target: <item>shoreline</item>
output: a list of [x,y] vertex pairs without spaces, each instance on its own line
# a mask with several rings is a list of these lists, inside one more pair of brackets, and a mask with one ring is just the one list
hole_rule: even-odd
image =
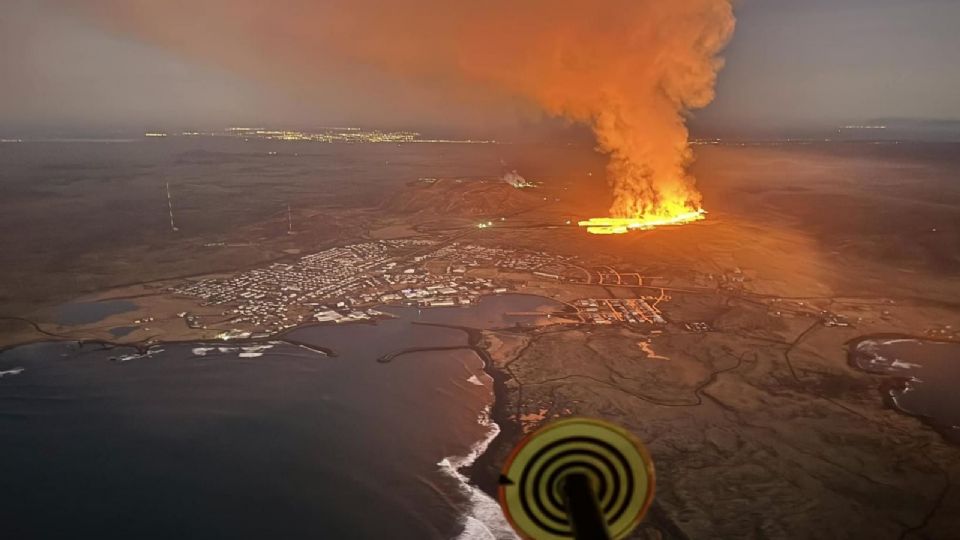
[[511,420],[507,408],[507,400],[508,390],[505,384],[509,377],[506,373],[496,367],[490,354],[481,344],[483,340],[483,330],[468,327],[435,323],[414,322],[414,324],[460,330],[468,335],[468,345],[460,347],[472,349],[483,362],[483,370],[493,381],[493,398],[488,415],[491,422],[497,426],[498,432],[472,464],[466,467],[463,473],[471,482],[494,500],[498,500],[498,482],[500,468],[494,462],[494,456],[502,452],[502,448],[511,446],[522,432],[520,426],[515,420]]
[[[490,403],[479,413],[478,422],[489,430],[487,436],[476,441],[470,453],[464,456],[447,456],[438,465],[460,481],[471,506],[462,516],[464,528],[460,538],[470,538],[470,532],[481,528],[500,528],[491,518],[494,509],[499,514],[498,483],[500,467],[495,458],[517,442],[522,435],[522,428],[515,419],[511,419],[508,404],[509,391],[506,385],[510,375],[496,366],[493,359],[483,344],[483,330],[471,327],[416,321],[411,324],[458,330],[467,335],[467,344],[442,347],[421,347],[394,351],[374,360],[379,363],[388,363],[410,353],[434,350],[471,350],[481,359],[483,372],[492,380],[492,394]],[[126,342],[90,337],[66,336],[44,331],[34,321],[20,318],[22,322],[29,324],[42,333],[45,337],[0,347],[0,353],[19,347],[43,342],[72,342],[81,345],[98,345],[103,349],[126,348],[145,355],[155,347],[171,345],[253,345],[274,342],[280,342],[308,348],[330,357],[338,357],[337,352],[331,348],[305,344],[288,336],[292,333],[303,328],[328,325],[311,322],[298,325],[266,337],[223,340],[205,338]],[[541,295],[525,293],[510,293],[539,297],[549,300],[556,300]],[[475,489],[490,499],[484,500],[470,492]],[[378,325],[378,320],[360,322],[369,325]]]
[[[43,387],[50,381],[66,383],[81,390],[77,396],[127,396],[127,390],[116,384],[104,385],[117,390],[101,391],[99,385],[105,382],[146,381],[174,392],[138,392],[138,401],[149,401],[147,412],[165,414],[172,398],[175,409],[193,399],[182,392],[186,380],[191,394],[201,406],[212,406],[218,416],[223,411],[232,411],[232,395],[248,413],[234,412],[252,418],[240,431],[229,428],[231,436],[247,438],[260,427],[271,433],[309,433],[309,440],[323,444],[326,428],[318,432],[315,422],[287,423],[288,407],[278,407],[265,416],[260,404],[265,392],[286,403],[291,391],[296,396],[307,396],[317,405],[302,413],[302,418],[318,415],[340,422],[345,410],[335,404],[364,403],[363,393],[375,388],[383,390],[385,398],[374,409],[346,407],[351,418],[355,409],[361,422],[348,422],[358,428],[368,425],[365,419],[373,411],[377,418],[396,419],[395,396],[406,399],[422,397],[422,391],[441,386],[447,395],[433,405],[418,399],[399,406],[404,410],[423,413],[425,418],[447,421],[430,423],[429,434],[417,435],[403,441],[404,459],[399,463],[402,476],[413,470],[422,483],[411,484],[411,501],[425,503],[412,506],[397,497],[394,489],[375,488],[377,498],[383,496],[402,523],[414,522],[445,537],[454,538],[462,532],[470,516],[490,515],[475,512],[473,501],[487,499],[470,483],[450,480],[451,469],[438,468],[442,457],[449,456],[450,467],[462,468],[474,460],[496,433],[483,420],[492,400],[492,389],[483,368],[483,360],[467,351],[437,355],[397,380],[393,369],[375,362],[376,355],[401,344],[391,339],[399,325],[387,323],[377,328],[371,325],[359,325],[349,329],[320,328],[316,325],[283,341],[269,340],[276,347],[259,358],[237,359],[237,348],[268,343],[245,339],[208,345],[230,348],[205,354],[190,349],[205,346],[203,342],[154,343],[141,348],[89,342],[80,349],[77,340],[51,339],[44,343],[13,351],[5,356],[0,371],[23,364],[32,380],[23,380],[10,372],[12,386],[0,384],[6,395],[18,395],[26,388]],[[459,332],[436,329],[412,329],[405,323],[403,331],[414,336],[401,340],[414,343],[467,343]],[[312,451],[303,455],[304,442],[299,435],[292,438],[283,435],[284,445],[307,466],[312,474],[318,465]],[[348,439],[345,448],[376,448],[383,436],[358,433]],[[304,341],[338,351],[339,359],[326,359],[290,343]],[[349,475],[364,485],[375,486],[376,477],[370,477],[364,465]],[[392,434],[402,437],[409,429],[408,422],[398,422],[391,429]],[[190,377],[191,373],[200,375],[204,382],[213,381],[212,394]],[[383,459],[364,453],[349,461],[364,464],[369,457],[380,463]],[[310,489],[327,489],[321,475],[321,484],[309,480]],[[298,490],[279,486],[288,496],[299,497]],[[472,386],[464,382],[472,374],[483,383]],[[365,336],[377,344],[369,348],[365,339],[355,340],[350,336]],[[429,507],[436,502],[437,508],[425,516],[419,508]],[[22,405],[22,411],[38,410],[33,403]],[[106,500],[114,496],[99,489],[95,492]],[[258,391],[249,398],[243,394],[254,386]],[[211,395],[227,398],[222,402],[210,402]],[[404,486],[405,477],[398,475],[395,485]],[[145,348],[150,352],[141,358],[134,354]],[[380,432],[380,426],[371,422],[372,432]],[[420,363],[411,355],[408,367]],[[49,379],[46,373],[54,373],[61,380]],[[473,521],[474,530],[481,531],[480,522]],[[485,508],[500,510],[492,501]],[[154,397],[159,397],[161,408],[156,407]],[[189,411],[206,411],[189,405]],[[32,422],[28,427],[47,428]],[[83,363],[70,361],[83,356]],[[353,384],[345,385],[344,380],[354,380]],[[408,389],[397,388],[399,382]],[[214,439],[212,448],[219,448]]]
[[[501,468],[496,461],[496,456],[503,454],[505,449],[513,446],[522,434],[521,426],[509,417],[507,409],[507,374],[496,367],[490,354],[483,346],[483,330],[469,327],[437,323],[415,322],[413,324],[460,330],[468,336],[468,344],[456,348],[472,350],[483,362],[483,370],[492,382],[492,395],[490,404],[480,413],[479,423],[486,426],[489,431],[486,437],[477,441],[469,454],[455,458],[464,464],[457,466],[446,457],[437,465],[460,481],[470,504],[468,511],[463,514],[463,528],[456,540],[473,540],[477,538],[500,538],[511,535],[516,538],[516,533],[502,515],[499,500],[499,477]],[[401,351],[397,354],[387,355],[386,363],[403,354],[416,351]],[[476,490],[483,494],[478,497],[474,492]]]
[[[493,387],[493,398],[488,415],[491,422],[497,426],[498,433],[473,463],[465,467],[464,474],[482,491],[495,500],[498,496],[497,481],[499,470],[492,458],[510,441],[515,441],[522,432],[518,423],[510,418],[506,408],[508,391],[505,385],[510,376],[496,367],[488,351],[482,346],[483,330],[470,327],[416,321],[411,324],[447,328],[462,331],[467,335],[467,344],[441,349],[470,349],[483,361],[483,371],[491,378]],[[28,324],[45,337],[11,343],[0,347],[0,354],[19,347],[48,342],[73,342],[79,345],[100,345],[103,349],[128,348],[135,350],[140,354],[144,354],[154,347],[170,345],[203,344],[229,344],[246,345],[272,342],[282,342],[315,350],[329,357],[338,357],[337,352],[330,348],[306,344],[289,338],[289,334],[300,329],[320,325],[315,322],[300,324],[278,333],[261,338],[241,338],[226,340],[204,339],[201,335],[194,339],[188,339],[124,342],[92,337],[67,336],[46,331],[35,321],[21,317],[12,318],[4,317]],[[416,349],[396,351],[375,360],[381,363],[387,363],[403,355],[424,350],[436,350],[430,346]],[[519,295],[542,297],[549,300],[555,300],[541,295],[526,293],[510,293]],[[360,324],[376,325],[378,321],[365,321]]]
[[170,345],[207,344],[227,345],[232,344],[245,345],[275,342],[283,342],[291,345],[308,348],[321,353],[329,357],[338,357],[337,352],[331,348],[309,344],[296,340],[290,339],[287,335],[298,329],[319,325],[315,323],[311,323],[295,326],[281,332],[261,338],[238,338],[226,340],[209,339],[199,336],[195,339],[183,339],[128,342],[113,341],[99,338],[70,336],[55,334],[40,330],[37,324],[27,319],[19,318],[17,319],[31,324],[48,338],[42,339],[32,339],[0,346],[0,354],[19,347],[51,342],[74,342],[81,346],[86,345],[101,345],[104,350],[119,348],[132,348],[142,355],[154,347]]
[[[48,320],[39,322],[29,317],[0,315],[0,322],[8,321],[22,324],[29,328],[29,332],[3,332],[0,336],[11,339],[5,343],[0,339],[0,353],[19,346],[48,341],[75,341],[87,343],[99,343],[140,348],[148,347],[155,344],[220,341],[219,338],[202,335],[194,329],[178,331],[179,337],[172,339],[158,339],[156,335],[137,340],[127,341],[114,340],[103,336],[104,329],[109,326],[123,326],[117,320],[111,325],[98,325],[111,320],[115,315],[108,315],[98,321],[76,325],[54,323]],[[233,342],[275,340],[285,340],[283,337],[299,329],[316,325],[339,324],[307,320],[275,333],[255,338],[233,338],[229,340]],[[404,304],[393,304],[375,303],[367,307],[383,312],[378,316],[365,320],[349,321],[348,324],[367,324],[374,325],[384,318],[393,318],[397,315],[384,310],[391,308],[402,308],[417,307]],[[123,299],[144,298],[157,297],[158,293],[144,293],[121,296],[98,296],[118,289],[111,288],[79,298],[91,297],[91,302],[109,301]],[[542,294],[518,291],[508,291],[504,293],[492,293],[482,294],[478,300],[503,295],[536,297],[555,302],[566,303],[561,300]],[[79,327],[78,334],[69,335],[46,329],[44,327],[54,326],[62,332],[69,332],[70,327]],[[470,308],[469,304],[458,306],[436,306],[441,308],[456,307]],[[168,280],[163,279],[145,283],[161,283]],[[195,277],[210,275],[198,273]],[[144,304],[136,304],[140,308],[144,308]],[[127,286],[136,286],[144,284],[135,284]],[[174,320],[172,315],[168,318]]]
[[849,340],[845,343],[847,350],[847,365],[852,369],[871,376],[880,378],[878,389],[882,403],[888,408],[904,416],[918,420],[938,433],[943,440],[950,444],[960,446],[960,431],[956,427],[925,414],[908,410],[899,404],[897,400],[898,394],[902,394],[909,384],[912,378],[893,372],[872,371],[858,365],[856,359],[861,344],[872,341],[907,340],[921,343],[925,342],[943,344],[960,345],[956,340],[899,333],[876,333],[859,336]]

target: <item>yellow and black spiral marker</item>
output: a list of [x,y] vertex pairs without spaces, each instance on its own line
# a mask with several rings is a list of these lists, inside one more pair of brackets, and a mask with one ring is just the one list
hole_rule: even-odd
[[513,451],[505,463],[500,478],[499,497],[504,513],[515,530],[524,538],[540,540],[578,539],[620,539],[626,537],[640,522],[653,499],[655,479],[653,463],[643,444],[627,431],[611,423],[591,418],[568,418],[551,423],[526,437]]

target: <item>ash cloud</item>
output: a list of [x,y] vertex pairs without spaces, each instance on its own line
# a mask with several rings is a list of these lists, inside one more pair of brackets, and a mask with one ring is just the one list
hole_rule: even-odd
[[487,107],[519,98],[549,114],[592,126],[599,150],[609,155],[609,177],[614,194],[613,215],[623,217],[668,215],[697,208],[701,201],[687,167],[692,159],[685,122],[689,112],[712,102],[717,73],[723,66],[718,55],[731,37],[735,24],[731,0],[570,0],[484,1],[412,0],[398,4],[368,0],[305,1],[209,0],[202,2],[179,0],[92,0],[72,6],[113,29],[251,75],[298,86],[320,85],[348,72],[388,73],[401,81],[411,81],[446,100],[452,96],[474,107]]

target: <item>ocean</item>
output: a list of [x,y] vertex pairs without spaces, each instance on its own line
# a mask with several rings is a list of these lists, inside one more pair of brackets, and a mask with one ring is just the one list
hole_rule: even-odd
[[[415,324],[422,322],[479,328],[504,327],[534,320],[506,315],[556,305],[548,299],[524,295],[488,296],[472,308],[388,308],[398,317],[371,325],[299,327],[288,339],[311,348],[280,341],[251,344],[205,343],[157,345],[142,354],[132,348],[46,341],[0,352],[0,476],[5,484],[0,496],[0,517],[10,538],[69,537],[130,538],[211,537],[355,538],[508,538],[512,536],[494,501],[471,485],[463,473],[498,432],[488,415],[493,396],[492,382],[461,329]],[[418,349],[383,363],[376,360],[406,349]],[[312,347],[334,350],[331,357]]]

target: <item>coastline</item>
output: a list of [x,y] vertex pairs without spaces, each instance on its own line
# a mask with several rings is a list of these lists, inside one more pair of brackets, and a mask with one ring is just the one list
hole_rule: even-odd
[[[234,440],[250,439],[244,454],[254,472],[272,489],[289,497],[285,509],[298,508],[298,504],[324,509],[323,497],[308,496],[317,493],[326,494],[342,482],[349,497],[367,497],[384,502],[394,524],[413,524],[404,537],[432,537],[410,531],[432,531],[437,537],[454,538],[461,532],[471,508],[470,497],[437,463],[445,456],[465,456],[452,464],[463,467],[482,447],[477,444],[493,434],[481,420],[491,400],[491,386],[478,357],[469,351],[415,355],[392,367],[374,362],[377,354],[403,345],[392,339],[398,330],[414,337],[398,337],[408,343],[466,343],[461,333],[439,329],[416,329],[390,322],[383,331],[370,325],[316,328],[289,337],[335,349],[339,358],[325,358],[285,342],[274,341],[275,347],[261,358],[245,357],[240,343],[154,344],[143,357],[132,347],[104,348],[101,343],[78,347],[77,341],[53,340],[4,354],[0,372],[13,368],[0,387],[18,414],[9,415],[3,433],[20,435],[34,430],[62,440],[70,428],[51,428],[45,417],[47,405],[74,417],[103,412],[89,423],[110,430],[113,416],[143,413],[159,422],[145,422],[110,463],[114,470],[135,459],[137,472],[154,470],[151,445],[143,445],[139,432],[166,432],[163,443],[176,448],[205,444],[208,450],[223,448],[220,436],[206,437],[211,431]],[[290,529],[307,530],[327,523],[293,511]],[[300,481],[274,480],[275,455],[282,461],[280,468],[305,473]],[[184,442],[181,418],[190,415],[203,432]],[[363,505],[353,504],[328,522],[342,525],[354,508],[362,521]],[[218,452],[204,451],[192,463],[219,463]],[[94,489],[99,500],[115,499],[119,494],[98,488]],[[381,450],[395,442],[397,458],[385,459]],[[71,399],[44,400],[46,389],[60,397],[61,387]],[[70,400],[92,398],[91,407],[71,407]],[[82,452],[105,440],[101,434],[78,448]],[[173,479],[157,488],[171,494],[180,481]],[[337,437],[344,426],[355,426],[358,432],[348,437]],[[177,469],[176,452],[159,459]],[[198,505],[220,505],[216,497],[205,497]],[[63,465],[84,473],[83,460],[73,460],[77,465]],[[414,429],[397,418],[419,418]],[[20,414],[40,421],[18,424]],[[363,527],[390,530],[389,522]],[[436,391],[435,402],[419,399]],[[29,446],[22,445],[24,459],[30,460]],[[45,474],[39,466],[25,476]],[[384,398],[367,400],[367,392]],[[259,433],[276,435],[272,437],[252,436]],[[141,385],[131,391],[127,383]],[[228,463],[229,470],[242,462]]]
[[[882,345],[897,341],[909,341],[919,343],[929,343],[949,345],[959,345],[957,340],[900,333],[885,332],[861,335],[846,342],[848,367],[869,375],[880,378],[878,389],[882,401],[885,406],[904,416],[919,420],[937,432],[946,442],[960,446],[960,427],[935,416],[906,408],[898,399],[912,390],[912,382],[923,382],[916,379],[914,375],[888,370],[876,370],[860,365],[857,361],[858,356],[865,354],[861,347],[866,344],[875,343]],[[869,350],[867,354],[877,354]],[[911,366],[917,365],[911,362]],[[915,358],[910,361],[916,362]]]
[[416,322],[412,324],[446,328],[459,330],[468,335],[468,344],[462,348],[472,349],[483,361],[483,370],[491,378],[493,385],[493,395],[488,416],[491,423],[496,426],[496,435],[474,461],[465,468],[464,474],[470,478],[471,482],[494,500],[498,499],[498,487],[499,469],[493,457],[502,453],[502,449],[512,447],[522,433],[520,426],[507,412],[507,399],[508,391],[506,385],[508,375],[496,367],[488,351],[482,346],[483,338],[483,330],[468,327],[435,323]]
[[[227,345],[231,344],[240,345],[254,345],[272,342],[283,342],[292,345],[306,348],[323,354],[329,357],[338,357],[337,352],[333,349],[290,339],[287,335],[298,329],[316,325],[316,322],[296,326],[281,332],[261,338],[238,338],[227,340],[212,339],[199,336],[195,339],[153,340],[130,342],[115,341],[92,337],[68,336],[41,331],[46,338],[17,341],[0,346],[0,354],[19,347],[48,342],[74,342],[81,346],[86,345],[100,345],[103,349],[124,348],[130,348],[135,350],[140,354],[144,354],[152,348],[162,346],[196,344],[201,345],[210,344]],[[28,322],[39,328],[34,322],[27,319],[17,318],[23,321]]]
[[[437,464],[441,471],[457,480],[468,505],[462,516],[464,529],[458,538],[514,538],[513,531],[503,518],[498,501],[498,485],[499,467],[497,456],[503,455],[522,435],[521,427],[508,411],[508,390],[506,384],[510,375],[497,368],[489,351],[483,346],[484,340],[483,329],[437,323],[416,321],[411,324],[446,328],[460,331],[467,335],[467,343],[463,345],[439,347],[426,347],[396,350],[375,360],[381,363],[391,362],[404,354],[435,350],[470,349],[481,359],[483,372],[491,379],[491,398],[489,403],[478,415],[477,422],[486,429],[487,435],[474,443],[467,455],[445,457]],[[103,349],[125,348],[144,354],[161,347],[172,345],[188,345],[239,346],[281,342],[310,349],[330,357],[338,356],[337,351],[331,348],[305,344],[288,336],[295,331],[312,326],[328,326],[314,322],[304,323],[265,337],[221,340],[198,334],[195,339],[151,339],[144,341],[127,341],[103,339],[99,337],[76,335],[63,335],[43,330],[36,322],[26,319],[19,319],[43,334],[43,338],[13,343],[0,348],[0,352],[26,345],[45,342],[71,342],[83,345],[99,346]],[[378,320],[362,322],[362,324],[377,325]],[[532,296],[550,299],[541,295],[526,294]]]
[[475,328],[434,323],[417,322],[413,324],[432,326],[460,330],[468,336],[468,344],[463,347],[471,349],[483,361],[483,370],[492,382],[491,402],[477,421],[488,427],[488,437],[477,442],[467,456],[455,458],[445,458],[437,465],[461,482],[464,493],[469,499],[471,506],[468,513],[464,515],[464,529],[457,538],[460,540],[518,538],[503,516],[499,504],[498,483],[500,468],[497,458],[514,446],[522,434],[521,425],[507,412],[508,394],[506,383],[509,377],[505,372],[497,368],[488,350],[483,347],[483,331]]

